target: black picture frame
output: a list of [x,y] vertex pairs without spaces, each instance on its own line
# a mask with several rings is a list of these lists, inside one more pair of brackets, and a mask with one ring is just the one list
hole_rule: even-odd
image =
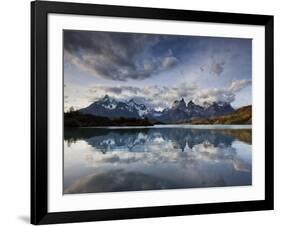
[[[266,210],[271,210],[274,208],[273,139],[273,102],[273,16],[215,12],[181,10],[134,7],[72,3],[52,2],[36,1],[31,3],[31,224],[44,224],[78,222],[107,220],[141,218],[175,216],[183,215],[221,213],[232,212]],[[62,212],[48,212],[48,119],[48,48],[47,43],[48,35],[48,13],[81,15],[109,16],[113,17],[136,18],[187,21],[207,22],[233,24],[261,25],[265,27],[265,89],[266,93],[265,100],[265,186],[265,200],[250,201],[215,203],[195,204],[149,207],[114,209],[82,211]]]

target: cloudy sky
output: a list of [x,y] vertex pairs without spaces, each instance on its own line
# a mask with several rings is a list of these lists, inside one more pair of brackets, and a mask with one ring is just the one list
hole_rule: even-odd
[[252,86],[252,44],[251,39],[187,36],[107,32],[93,31],[82,31],[64,30],[64,94],[65,110],[72,106],[77,109],[87,106],[107,94],[119,100],[128,100],[132,98],[158,110],[171,106],[174,100],[183,98],[187,101],[192,100],[199,105],[206,102],[221,101],[230,102],[235,108],[251,104],[252,100],[251,92]]

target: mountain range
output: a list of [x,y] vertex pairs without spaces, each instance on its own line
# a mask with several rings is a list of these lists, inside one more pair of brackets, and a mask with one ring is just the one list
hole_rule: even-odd
[[106,95],[99,100],[94,102],[87,107],[80,109],[79,112],[83,114],[106,117],[110,119],[122,118],[147,119],[153,121],[164,123],[173,123],[195,119],[202,119],[217,116],[221,116],[229,114],[235,111],[231,104],[226,102],[220,102],[206,103],[202,106],[194,103],[191,99],[187,104],[183,98],[179,100],[175,100],[170,108],[166,108],[161,111],[156,111],[155,109],[149,108],[143,104],[139,103],[133,99],[126,101],[119,101]]

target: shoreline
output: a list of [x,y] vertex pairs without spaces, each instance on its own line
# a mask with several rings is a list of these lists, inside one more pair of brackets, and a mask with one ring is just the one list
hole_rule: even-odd
[[107,129],[142,129],[149,128],[147,129],[154,128],[177,128],[196,129],[231,129],[235,130],[244,129],[252,129],[252,125],[251,124],[243,125],[232,125],[234,124],[228,125],[222,124],[208,125],[204,124],[200,125],[186,124],[168,124],[166,125],[162,125],[142,126],[97,126],[77,127],[64,127],[67,128],[72,128],[70,129],[77,128],[84,128],[82,129],[88,128]]

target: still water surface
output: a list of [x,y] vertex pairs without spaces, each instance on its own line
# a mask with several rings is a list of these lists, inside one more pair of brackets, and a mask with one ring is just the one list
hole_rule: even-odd
[[64,136],[64,194],[106,192],[130,191],[189,188],[193,188],[252,185],[252,161],[251,138],[251,130],[249,126],[158,126],[154,127],[132,127],[76,128],[66,128]]

